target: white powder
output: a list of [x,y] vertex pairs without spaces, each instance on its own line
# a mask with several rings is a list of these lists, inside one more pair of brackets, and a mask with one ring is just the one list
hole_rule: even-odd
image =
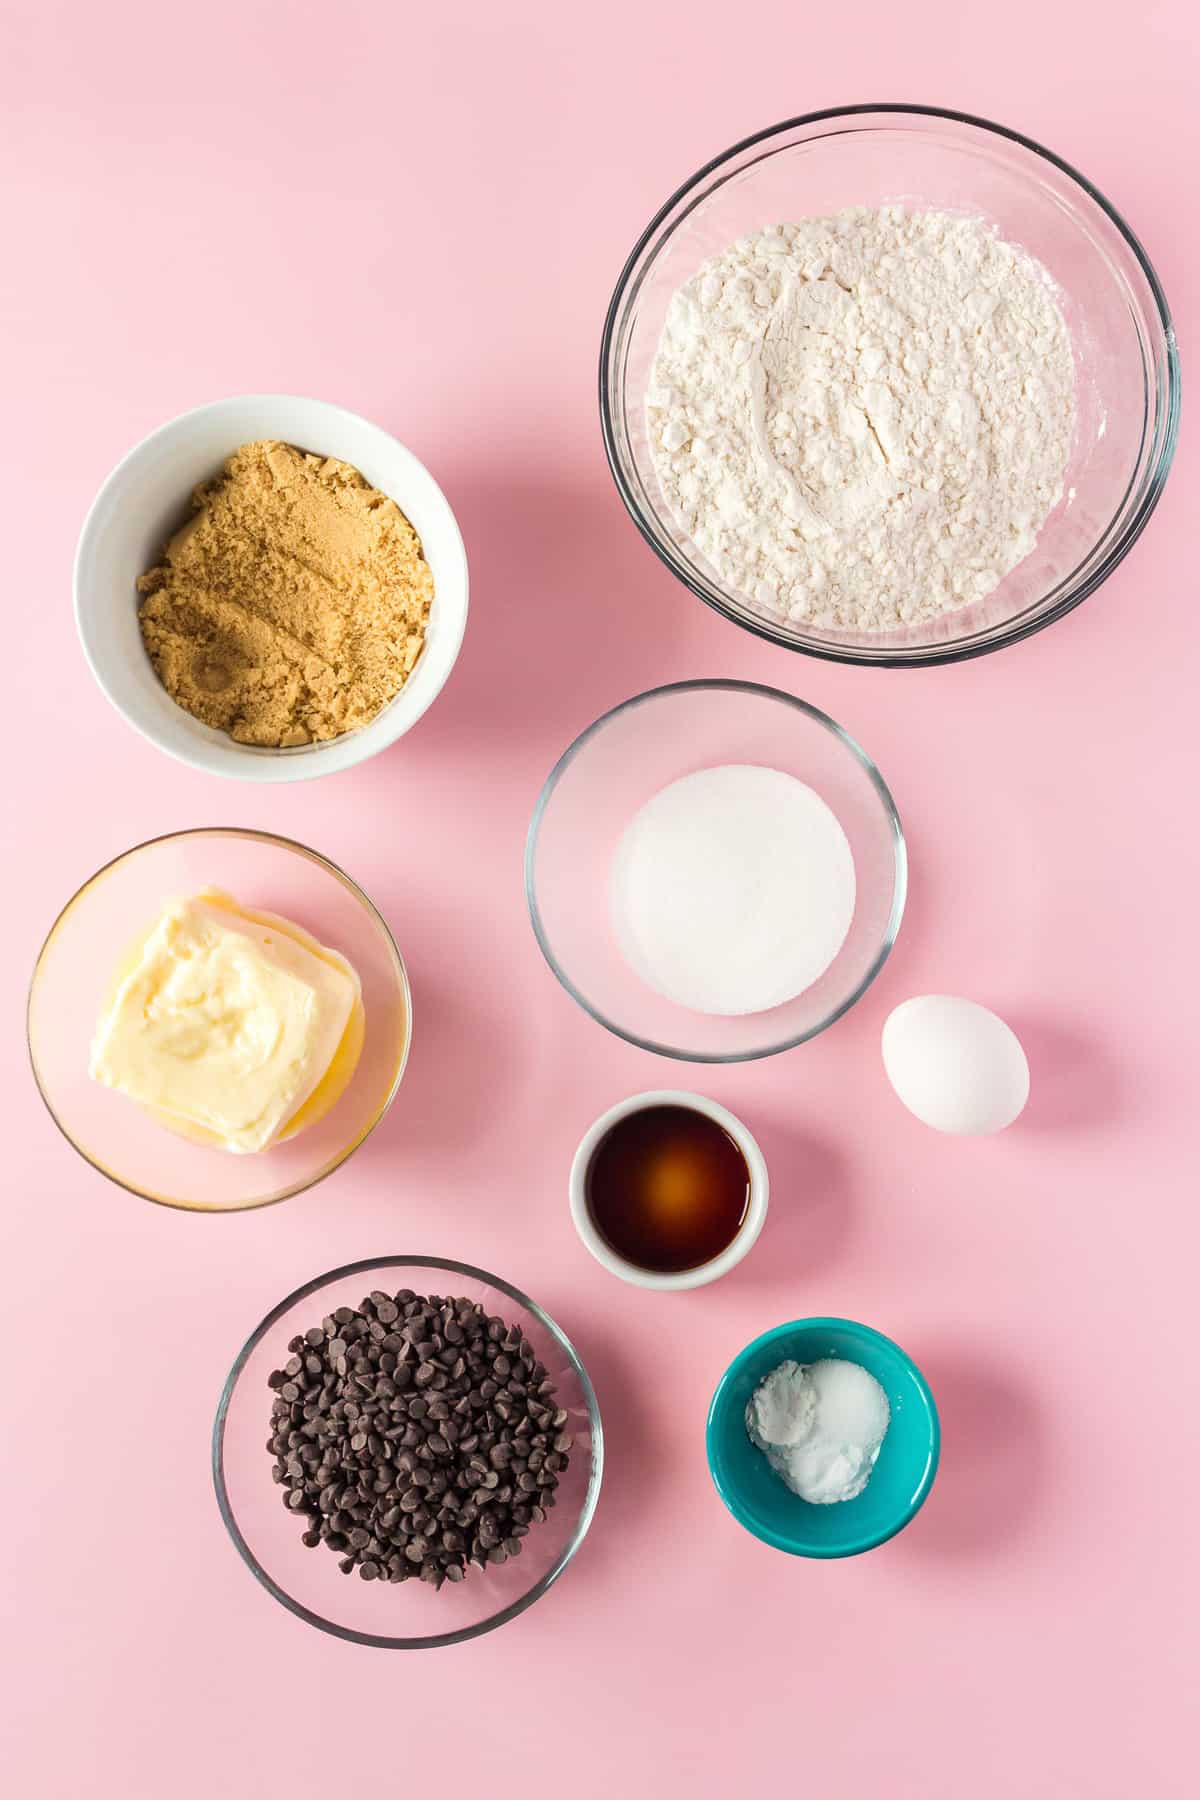
[[844,941],[855,910],[855,869],[849,842],[835,814],[809,786],[784,772],[755,765],[726,765],[694,772],[661,789],[634,817],[619,843],[610,878],[610,906],[616,937],[628,961],[651,987],[680,1005],[702,1013],[728,1015],[761,1012],[782,1004],[810,986],[830,966]]
[[778,1365],[759,1385],[746,1408],[746,1428],[751,1439],[790,1488],[809,1503],[826,1504],[855,1499],[866,1487],[890,1423],[890,1406],[883,1387],[867,1370],[852,1362],[831,1357],[804,1366],[789,1360]]
[[774,227],[738,241],[705,263],[671,299],[647,394],[647,425],[659,483],[676,522],[731,589],[794,621],[861,631],[892,629],[986,597],[1032,548],[1041,525],[1061,497],[1074,424],[1074,368],[1069,336],[1045,269],[980,218],[886,207]]

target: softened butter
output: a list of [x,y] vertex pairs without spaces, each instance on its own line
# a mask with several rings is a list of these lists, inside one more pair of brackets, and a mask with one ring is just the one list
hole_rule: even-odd
[[94,1040],[90,1065],[92,1078],[123,1094],[182,1135],[238,1153],[258,1152],[313,1122],[333,1105],[353,1074],[363,1038],[361,984],[350,963],[297,926],[272,914],[244,909],[228,894],[210,890],[169,903],[119,976]]

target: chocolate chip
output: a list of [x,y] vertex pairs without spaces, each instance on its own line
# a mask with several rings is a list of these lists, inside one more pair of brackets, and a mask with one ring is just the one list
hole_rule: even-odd
[[525,1533],[544,1520],[572,1444],[566,1411],[554,1405],[554,1387],[521,1331],[467,1299],[373,1291],[356,1310],[341,1306],[308,1332],[289,1341],[290,1360],[267,1377],[274,1426],[267,1444],[282,1503],[307,1524],[301,1540],[309,1548],[327,1542],[343,1572],[396,1583],[416,1576],[436,1588],[519,1554]]

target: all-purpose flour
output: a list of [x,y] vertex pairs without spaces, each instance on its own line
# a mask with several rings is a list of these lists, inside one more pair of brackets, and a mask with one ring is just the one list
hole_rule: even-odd
[[738,241],[704,264],[671,300],[647,395],[647,425],[662,493],[679,526],[732,588],[796,621],[861,631],[891,629],[984,598],[1026,554],[1061,494],[1074,423],[1074,369],[1069,335],[1044,269],[980,218],[889,207],[774,227]]

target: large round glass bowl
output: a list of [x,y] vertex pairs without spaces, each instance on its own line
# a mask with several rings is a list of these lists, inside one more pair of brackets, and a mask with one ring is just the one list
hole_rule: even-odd
[[[938,664],[977,655],[1026,637],[1071,610],[1105,580],[1140,534],[1162,491],[1173,455],[1179,412],[1179,367],[1174,330],[1159,281],[1138,240],[1104,196],[1064,161],[1019,134],[966,115],[921,107],[871,105],[814,113],[761,132],[706,165],[665,204],[641,236],[621,275],[604,326],[600,367],[600,404],[606,451],[619,490],[639,530],[667,566],[700,598],[734,622],[788,648],[840,661],[889,666]],[[984,600],[896,632],[866,634],[792,623],[726,586],[672,518],[659,490],[646,429],[645,396],[668,302],[702,262],[740,237],[765,225],[895,202],[911,207],[982,214],[1043,264],[1056,284],[1077,360],[1077,425],[1062,500],[1045,523],[1032,553]]]
[[[575,1555],[591,1523],[599,1493],[603,1464],[603,1433],[594,1389],[577,1353],[557,1324],[533,1301],[502,1279],[472,1266],[436,1257],[378,1257],[343,1266],[302,1286],[270,1311],[238,1354],[221,1395],[213,1431],[213,1476],[221,1515],[242,1558],[261,1585],[299,1618],[338,1637],[381,1648],[419,1649],[460,1642],[492,1630],[526,1610],[552,1586]],[[402,1583],[368,1582],[340,1572],[337,1556],[321,1544],[309,1549],[300,1541],[305,1522],[281,1505],[281,1491],[272,1478],[272,1456],[265,1450],[273,1397],[267,1377],[288,1359],[288,1343],[342,1304],[358,1308],[366,1292],[404,1289],[481,1302],[488,1313],[520,1327],[556,1384],[557,1405],[568,1412],[574,1444],[551,1510],[523,1541],[522,1554],[500,1565],[468,1569],[465,1580],[436,1591],[418,1579]]]
[[[149,1201],[196,1211],[236,1211],[267,1205],[310,1188],[341,1165],[374,1129],[389,1108],[403,1076],[411,1038],[412,1006],[405,966],[389,928],[370,900],[351,878],[320,854],[286,838],[237,828],[204,828],[161,837],[128,850],[93,876],[72,898],[54,923],[38,957],[30,987],[27,1026],[33,1072],[43,1099],[61,1132],[90,1164],[120,1186]],[[365,1029],[361,1056],[345,1091],[325,1115],[294,1137],[255,1154],[237,1154],[187,1141],[158,1123],[127,1098],[88,1078],[90,1044],[118,972],[168,900],[196,894],[206,888],[224,889],[245,907],[279,914],[349,960],[361,979]]]
[[[537,803],[526,845],[525,878],[530,917],[540,947],[560,983],[589,1014],[615,1034],[657,1054],[699,1063],[725,1063],[764,1057],[795,1046],[831,1025],[863,994],[882,966],[899,930],[906,890],[906,852],[899,816],[882,777],[865,751],[832,718],[792,696],[767,687],[727,680],[698,680],[650,690],[603,715],[576,739],[551,771]],[[691,772],[730,763],[756,764],[791,774],[814,789],[837,816],[850,843],[856,874],[855,910],[846,940],[821,978],[794,999],[769,1011],[735,1016],[695,1013],[660,994],[640,978],[622,954],[610,914],[610,875],[625,826],[657,791]]]

